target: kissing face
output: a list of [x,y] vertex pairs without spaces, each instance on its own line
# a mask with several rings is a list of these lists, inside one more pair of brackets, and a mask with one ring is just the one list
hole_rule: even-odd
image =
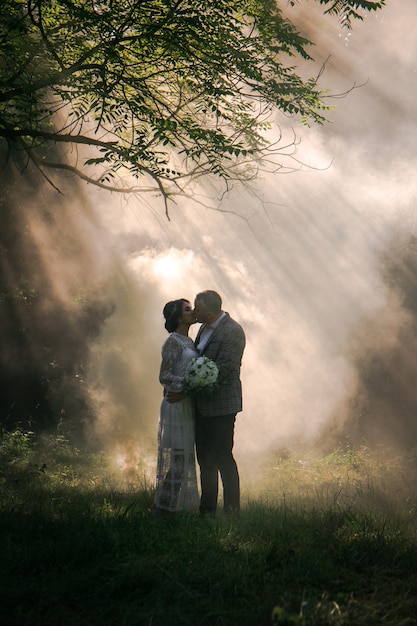
[[189,326],[196,323],[197,321],[195,314],[190,302],[184,302],[182,308],[181,320],[179,320]]
[[203,300],[199,299],[195,300],[194,310],[194,314],[196,318],[199,323],[209,323],[211,314],[207,311]]

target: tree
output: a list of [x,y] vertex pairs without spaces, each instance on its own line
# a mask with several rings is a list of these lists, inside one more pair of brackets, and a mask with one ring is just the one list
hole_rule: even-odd
[[[227,184],[235,179],[252,177],[263,162],[273,162],[280,148],[267,142],[265,134],[273,112],[277,110],[287,116],[298,116],[303,123],[324,123],[327,107],[316,77],[304,80],[296,72],[295,59],[312,60],[307,50],[310,44],[284,16],[276,0],[3,0],[0,10],[0,140],[22,169],[29,163],[51,182],[49,171],[55,169],[67,170],[88,182],[113,191],[158,190],[165,199],[182,190],[187,181],[208,173],[214,174]],[[361,18],[361,12],[379,9],[386,1],[318,0],[321,4],[330,5],[325,12],[341,15],[348,28],[352,18]]]

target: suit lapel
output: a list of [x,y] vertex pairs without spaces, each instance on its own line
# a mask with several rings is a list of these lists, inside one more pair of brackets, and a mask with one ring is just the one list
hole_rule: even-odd
[[[219,323],[213,330],[213,331],[204,347],[202,351],[202,355],[204,353],[207,347],[215,336],[220,332],[224,323],[227,319],[228,317],[228,313],[225,314],[225,315]],[[198,345],[203,331],[206,326],[206,324],[202,324],[199,329],[195,340],[195,346],[197,347]]]
[[206,325],[207,324],[201,324],[196,337],[195,342],[194,342],[196,347],[198,346],[201,336],[202,333]]
[[228,316],[227,312],[224,317],[220,320],[219,324],[215,327],[203,349],[203,353],[214,338],[222,332],[222,328]]

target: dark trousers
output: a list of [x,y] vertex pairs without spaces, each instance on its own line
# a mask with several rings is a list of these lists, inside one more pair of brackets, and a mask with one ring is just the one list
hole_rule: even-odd
[[234,440],[234,427],[236,415],[231,415],[211,417],[203,417],[197,410],[195,421],[196,452],[200,470],[201,492],[200,512],[214,514],[217,508],[218,488],[218,473],[220,472],[223,488],[224,509],[226,513],[238,513],[240,506],[240,487],[238,469],[232,452]]

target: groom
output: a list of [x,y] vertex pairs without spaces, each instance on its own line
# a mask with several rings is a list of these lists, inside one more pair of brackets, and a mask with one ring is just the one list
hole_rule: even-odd
[[235,415],[242,410],[242,393],[240,377],[241,361],[245,345],[245,334],[240,325],[221,309],[222,303],[221,297],[214,291],[208,290],[200,293],[195,297],[194,313],[198,322],[202,323],[195,341],[198,352],[214,361],[219,369],[218,384],[210,397],[196,397],[195,431],[197,459],[200,467],[201,489],[200,513],[214,515],[217,509],[218,487],[218,472],[220,472],[223,488],[224,512],[229,513],[239,513],[240,503],[240,491],[238,470],[233,454]]

